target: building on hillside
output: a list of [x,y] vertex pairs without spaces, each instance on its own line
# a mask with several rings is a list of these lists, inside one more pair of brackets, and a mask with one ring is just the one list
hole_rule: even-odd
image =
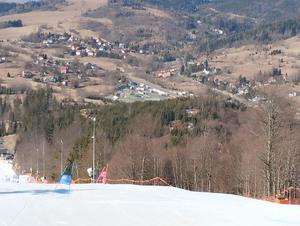
[[32,78],[34,76],[32,72],[28,71],[23,71],[22,73],[22,77],[27,78]]
[[66,74],[67,72],[67,68],[68,70],[67,66],[61,66],[60,69],[60,73],[62,74]]
[[272,75],[270,78],[269,76],[268,82],[269,84],[273,84],[277,82],[277,81]]
[[0,159],[5,160],[13,160],[14,158],[14,154],[10,153],[12,152],[5,148],[0,148]]
[[296,91],[288,94],[290,95],[288,96],[293,97],[299,97],[300,96],[300,92],[298,91]]
[[200,111],[199,109],[189,108],[188,109],[187,107],[186,112],[188,115],[189,116],[193,116],[197,115]]
[[174,130],[175,129],[184,129],[184,127],[183,123],[179,120],[175,120],[171,122],[170,123],[170,128],[169,126],[170,131]]

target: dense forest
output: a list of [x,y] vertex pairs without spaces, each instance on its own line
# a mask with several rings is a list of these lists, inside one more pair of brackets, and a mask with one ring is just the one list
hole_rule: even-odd
[[10,14],[19,13],[30,12],[30,11],[38,9],[51,8],[55,7],[56,4],[62,4],[66,1],[64,0],[45,0],[41,1],[30,1],[23,3],[11,3],[1,2],[0,0],[0,15]]
[[[200,51],[212,51],[220,48],[229,47],[234,47],[239,46],[243,44],[250,44],[248,43],[257,44],[267,44],[276,41],[293,37],[300,33],[300,18],[293,19],[288,19],[275,22],[271,23],[264,23],[258,26],[247,29],[247,28],[234,29],[242,31],[228,33],[228,35],[220,37],[214,37],[209,34],[205,34],[198,38],[197,41]],[[230,24],[224,25],[226,22],[221,22],[220,28],[227,30],[229,29]]]
[[15,3],[10,3],[0,2],[0,13],[4,13],[16,8],[17,4]]
[[201,13],[205,12],[205,7],[213,8],[222,13],[232,13],[243,17],[247,17],[261,21],[271,21],[289,18],[298,16],[300,12],[299,0],[264,0],[266,1],[256,0],[247,1],[239,0],[122,0],[125,2],[135,3],[150,4],[164,9],[171,10],[188,11],[186,12],[192,13],[192,12],[196,13],[200,12]]
[[178,10],[182,10],[191,12],[195,12],[199,11],[199,7],[201,4],[208,3],[211,1],[209,0],[168,0],[163,1],[159,0],[144,0],[140,1],[142,2],[154,5],[165,8],[165,9]]
[[257,0],[246,1],[242,0],[214,0],[208,5],[224,13],[232,13],[246,17],[252,18],[258,21],[270,22],[283,19],[298,17],[300,12],[300,6],[298,0],[263,0],[265,1]]
[[10,20],[8,21],[0,22],[0,29],[11,27],[22,27],[23,25],[22,21],[20,20]]
[[[170,184],[182,188],[200,191],[223,192],[253,196],[270,195],[295,183],[299,178],[299,141],[296,136],[299,131],[299,126],[293,119],[293,110],[288,103],[272,97],[259,109],[250,109],[236,101],[211,94],[201,97],[178,99],[155,102],[138,102],[130,104],[118,103],[98,107],[88,104],[79,105],[70,100],[57,102],[51,89],[28,91],[13,100],[9,99],[12,95],[4,95],[0,100],[0,105],[2,122],[0,127],[2,135],[17,133],[19,136],[16,149],[16,159],[19,171],[28,172],[32,170],[34,174],[44,174],[52,180],[57,180],[60,170],[60,155],[63,147],[64,164],[75,159],[78,168],[76,177],[87,178],[86,168],[91,167],[92,137],[93,126],[92,117],[96,117],[96,168],[101,169],[104,165],[109,164],[109,178],[149,179],[158,176],[167,180]],[[44,159],[46,159],[43,172],[41,168]],[[9,126],[2,123],[9,122]]]

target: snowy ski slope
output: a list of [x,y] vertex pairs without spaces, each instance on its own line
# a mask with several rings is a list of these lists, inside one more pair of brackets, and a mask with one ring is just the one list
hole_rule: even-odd
[[61,225],[80,226],[174,226],[300,226],[300,206],[282,205],[232,195],[192,192],[170,187],[123,185],[107,185],[97,184],[71,185],[69,193],[68,186],[49,184],[24,184],[2,183],[0,187],[0,226],[57,226]]

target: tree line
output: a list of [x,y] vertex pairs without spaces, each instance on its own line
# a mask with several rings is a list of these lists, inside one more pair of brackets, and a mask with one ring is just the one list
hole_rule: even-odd
[[7,14],[12,14],[19,13],[30,12],[30,11],[42,8],[53,7],[58,4],[62,4],[65,3],[65,0],[43,0],[41,1],[30,1],[23,3],[13,3],[1,2],[0,5],[0,14],[4,15]]
[[23,27],[23,25],[22,20],[10,20],[8,21],[0,22],[0,29],[12,27]]
[[293,37],[300,33],[300,18],[293,18],[291,19],[287,19],[270,23],[263,23],[257,26],[247,28],[243,28],[242,31],[232,32],[227,35],[219,37],[215,37],[208,33],[203,36],[199,37],[196,41],[198,46],[198,50],[202,52],[205,51],[210,52],[220,48],[229,47],[235,47],[244,44],[252,43],[257,44],[267,44],[276,41]]
[[91,166],[93,122],[91,118],[96,117],[96,166],[98,170],[109,163],[109,178],[125,178],[144,180],[159,176],[165,179],[174,186],[186,189],[198,191],[221,192],[246,195],[256,197],[266,195],[273,195],[289,186],[294,186],[299,180],[300,163],[299,142],[297,138],[300,127],[294,117],[295,113],[290,104],[274,96],[266,96],[266,101],[257,109],[248,108],[238,104],[232,104],[231,100],[209,93],[201,97],[183,98],[157,102],[115,103],[99,107],[89,104],[77,104],[71,100],[57,101],[52,89],[27,91],[24,98],[18,98],[12,103],[3,99],[0,106],[3,110],[2,119],[6,117],[17,122],[14,132],[20,135],[16,150],[16,160],[22,170],[35,169],[36,158],[42,162],[42,155],[38,155],[37,150],[45,149],[47,176],[56,181],[60,170],[60,154],[63,142],[64,162],[76,160],[78,168],[76,176],[87,178],[86,169]]

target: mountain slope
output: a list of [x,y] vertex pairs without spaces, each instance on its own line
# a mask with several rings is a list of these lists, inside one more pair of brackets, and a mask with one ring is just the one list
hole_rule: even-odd
[[293,226],[300,225],[300,206],[287,206],[230,195],[220,194],[191,192],[170,187],[122,185],[106,185],[96,184],[72,185],[69,193],[62,185],[20,184],[0,184],[0,206],[1,212],[0,225],[45,226],[59,225],[86,226],[98,225],[121,226],[197,226],[201,225],[210,226],[251,226],[255,225],[262,226]]

